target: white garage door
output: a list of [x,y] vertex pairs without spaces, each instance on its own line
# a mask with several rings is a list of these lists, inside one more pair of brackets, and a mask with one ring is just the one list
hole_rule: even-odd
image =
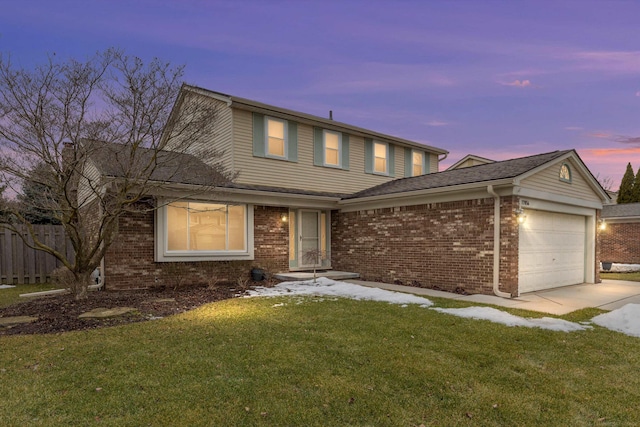
[[525,223],[520,225],[519,240],[519,289],[520,293],[583,283],[585,276],[585,260],[586,218],[582,216],[532,210],[525,210],[526,218]]

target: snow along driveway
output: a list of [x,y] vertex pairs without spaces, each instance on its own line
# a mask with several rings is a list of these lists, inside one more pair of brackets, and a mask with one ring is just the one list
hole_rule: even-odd
[[[271,288],[259,287],[249,292],[249,297],[262,296],[306,296],[315,295],[331,297],[341,297],[359,300],[383,301],[404,306],[411,304],[416,304],[425,308],[430,307],[439,312],[451,315],[476,319],[487,320],[509,326],[533,327],[556,331],[572,332],[591,328],[591,326],[550,317],[536,318],[526,318],[513,315],[491,307],[441,308],[433,307],[433,302],[426,298],[414,295],[374,288],[323,278],[318,278],[315,282],[311,280],[305,281],[283,282]],[[629,304],[621,308],[595,317],[591,321],[600,326],[632,336],[640,337],[640,304]]]

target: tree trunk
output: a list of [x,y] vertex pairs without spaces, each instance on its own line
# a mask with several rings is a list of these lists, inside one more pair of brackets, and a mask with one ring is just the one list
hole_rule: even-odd
[[70,285],[70,291],[74,296],[76,300],[83,300],[88,298],[88,287],[91,283],[91,272],[74,273],[75,279]]

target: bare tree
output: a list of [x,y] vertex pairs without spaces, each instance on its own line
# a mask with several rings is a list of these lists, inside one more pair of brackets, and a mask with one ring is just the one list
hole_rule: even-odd
[[205,164],[193,154],[214,125],[216,110],[201,95],[180,88],[184,67],[174,67],[157,59],[146,62],[111,48],[84,61],[60,60],[53,54],[44,65],[31,69],[14,66],[9,56],[0,56],[0,187],[5,186],[20,197],[24,188],[36,186],[43,192],[36,198],[28,198],[37,210],[49,212],[63,226],[74,248],[75,256],[71,259],[36,237],[26,216],[9,205],[10,221],[0,225],[6,228],[26,227],[31,237],[24,242],[56,257],[73,275],[71,289],[77,299],[86,298],[91,274],[98,266],[117,233],[119,217],[128,213],[152,210],[159,207],[152,197],[175,181],[195,191],[205,191],[230,179],[220,166],[211,161]]
[[604,190],[608,191],[612,191],[614,183],[613,179],[609,176],[605,176],[601,177],[599,173],[596,176],[597,181],[598,181]]

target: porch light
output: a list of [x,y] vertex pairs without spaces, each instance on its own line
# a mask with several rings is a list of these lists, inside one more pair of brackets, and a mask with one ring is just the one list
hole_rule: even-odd
[[287,214],[282,214],[281,216],[281,220],[282,222],[286,222],[288,221],[288,217]]
[[601,230],[605,230],[606,228],[606,223],[605,219],[602,219],[602,218],[598,220],[599,226],[598,228]]
[[522,209],[516,209],[515,213],[516,213],[517,220],[519,224],[523,224],[526,220],[526,215]]

